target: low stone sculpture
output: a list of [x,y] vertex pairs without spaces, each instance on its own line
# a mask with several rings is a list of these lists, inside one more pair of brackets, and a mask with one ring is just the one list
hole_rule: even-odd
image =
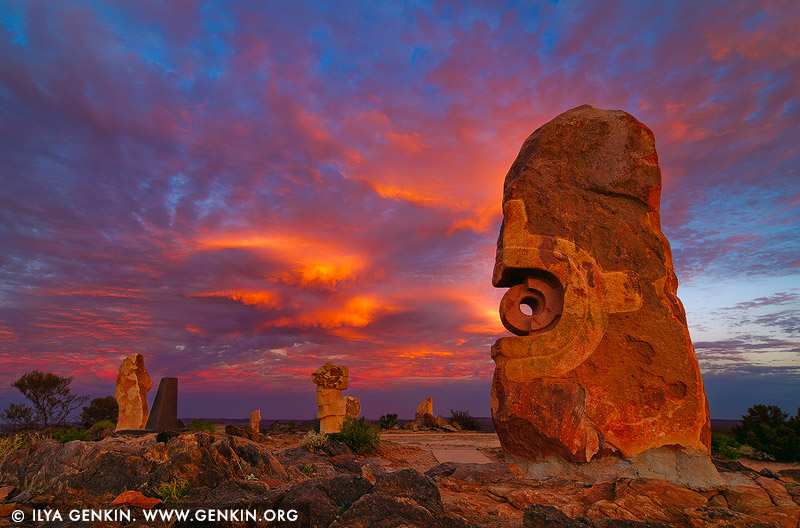
[[356,419],[359,415],[361,411],[360,399],[352,396],[345,396],[345,415]]
[[328,362],[311,374],[311,380],[316,386],[316,399],[318,407],[317,417],[320,421],[320,433],[323,434],[340,432],[344,418],[347,413],[347,404],[342,395],[342,391],[348,389],[349,377],[349,371],[347,366],[338,366],[330,362]]
[[661,179],[652,132],[626,112],[597,110],[587,105],[570,110],[538,129],[527,139],[505,179],[503,201],[504,220],[499,236],[493,286],[508,288],[500,307],[502,323],[518,337],[501,338],[491,349],[496,365],[491,398],[492,417],[505,454],[532,473],[553,474],[553,468],[575,463],[571,470],[590,473],[587,462],[608,459],[621,461],[617,468],[604,461],[600,473],[629,473],[711,486],[719,479],[708,457],[710,439],[709,412],[700,373],[687,328],[684,310],[676,294],[677,281],[672,265],[670,247],[660,228],[659,206]]
[[151,410],[145,429],[150,430],[154,430],[158,431],[170,429],[183,428],[185,424],[177,418],[177,408],[178,378],[171,377],[161,379]]
[[145,368],[143,356],[137,352],[125,358],[120,366],[116,382],[115,398],[118,404],[119,414],[115,430],[132,430],[143,429],[147,422],[149,415],[147,397],[147,392],[152,388],[152,381]]

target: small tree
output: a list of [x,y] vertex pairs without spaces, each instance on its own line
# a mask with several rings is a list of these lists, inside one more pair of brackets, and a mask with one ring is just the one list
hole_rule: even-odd
[[82,409],[81,418],[83,427],[90,427],[101,421],[106,420],[116,423],[118,418],[118,404],[116,400],[112,395],[100,398],[95,398],[91,400],[90,404]]
[[35,370],[20,377],[12,386],[18,389],[33,405],[33,410],[24,404],[19,405],[13,410],[11,406],[4,414],[4,419],[8,419],[9,412],[26,413],[23,408],[29,409],[36,424],[45,427],[64,424],[70,415],[86,401],[88,397],[72,394],[69,387],[74,378],[71,376],[63,377],[53,373],[45,373]]
[[747,414],[742,416],[742,423],[734,428],[733,432],[738,442],[771,456],[778,460],[791,461],[800,461],[800,408],[796,416],[788,419],[788,413],[784,413],[778,406],[770,406],[759,404],[749,409]]
[[31,429],[35,427],[36,423],[34,416],[34,409],[25,404],[21,404],[11,403],[8,408],[0,415],[6,428],[14,432]]

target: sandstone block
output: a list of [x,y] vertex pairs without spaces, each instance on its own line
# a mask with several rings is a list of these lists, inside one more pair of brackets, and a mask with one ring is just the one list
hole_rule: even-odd
[[116,382],[115,398],[118,404],[119,412],[116,430],[144,429],[149,416],[147,397],[147,392],[152,388],[152,381],[145,368],[143,355],[136,353],[125,358],[120,366]]
[[496,364],[491,397],[492,415],[504,452],[532,462],[554,456],[569,462],[582,463],[607,457],[627,458],[668,446],[691,456],[708,453],[711,438],[708,407],[698,365],[687,328],[683,306],[676,294],[677,284],[668,241],[661,232],[659,207],[661,180],[653,133],[626,112],[600,110],[584,105],[560,115],[534,132],[526,141],[505,179],[503,199],[504,220],[499,237],[493,279],[494,286],[509,288],[501,303],[501,321],[516,337],[501,338],[491,349]]

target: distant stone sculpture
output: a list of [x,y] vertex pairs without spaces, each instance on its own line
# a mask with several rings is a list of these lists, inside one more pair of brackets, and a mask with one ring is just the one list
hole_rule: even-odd
[[652,132],[626,112],[597,110],[585,104],[559,116],[533,133],[526,141],[505,179],[503,201],[504,220],[499,237],[493,283],[495,287],[509,288],[501,302],[500,313],[504,326],[519,337],[500,338],[491,349],[496,364],[491,397],[492,417],[505,454],[532,473],[552,474],[554,468],[576,463],[570,470],[590,473],[587,462],[615,458],[621,463],[612,471],[712,486],[719,478],[709,460],[710,430],[708,406],[698,365],[687,328],[684,310],[679,300],[669,245],[660,228],[659,208],[661,179]]
[[415,419],[420,420],[425,414],[429,414],[433,415],[433,399],[430,397],[422,401],[418,406],[415,415]]
[[249,417],[249,428],[256,432],[260,432],[261,417],[260,408],[252,412]]
[[345,412],[345,416],[353,417],[354,419],[358,417],[361,411],[360,401],[358,398],[351,396],[344,396],[346,409]]
[[185,424],[177,418],[177,408],[178,378],[171,377],[161,379],[151,410],[145,429],[158,431],[170,429],[183,428]]
[[125,358],[120,366],[116,382],[115,398],[118,404],[119,413],[115,430],[125,430],[144,429],[149,416],[147,397],[147,392],[152,388],[152,382],[145,368],[143,356],[137,352]]
[[347,412],[347,405],[345,400],[342,396],[342,391],[348,389],[349,375],[348,366],[338,366],[330,362],[328,362],[311,374],[311,380],[316,386],[316,399],[318,407],[317,417],[320,421],[320,433],[325,434],[339,432]]

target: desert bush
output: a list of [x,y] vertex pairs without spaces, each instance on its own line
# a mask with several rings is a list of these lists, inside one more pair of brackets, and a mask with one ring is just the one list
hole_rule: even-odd
[[198,419],[194,419],[188,426],[189,428],[194,429],[199,431],[203,431],[216,432],[217,428],[216,424],[208,420]]
[[734,460],[740,458],[743,454],[737,449],[741,445],[732,437],[718,433],[712,433],[711,438],[711,452],[715,454],[719,454],[724,456],[729,459]]
[[391,429],[397,424],[398,416],[397,414],[385,414],[380,417],[378,423],[381,429]]
[[3,456],[9,452],[24,448],[42,441],[43,440],[48,437],[38,432],[18,432],[18,433],[2,436],[0,436],[0,456]]
[[380,446],[380,427],[367,421],[364,417],[357,420],[347,415],[344,420],[340,433],[338,435],[339,439],[352,449],[356,454],[363,454],[377,450]]
[[738,450],[745,455],[757,458],[787,461],[800,461],[800,408],[795,417],[790,417],[777,406],[770,406],[759,404],[749,408],[747,414],[742,416],[742,423],[733,429],[737,441],[743,446]]
[[61,431],[57,436],[58,441],[62,443],[66,443],[70,441],[77,440],[85,441],[89,439],[89,431],[86,429],[72,428],[68,427],[61,430]]
[[108,421],[116,423],[118,416],[118,404],[113,395],[100,398],[95,398],[90,401],[89,405],[82,408],[81,417],[81,422],[84,427],[91,427],[97,423],[103,421]]
[[88,429],[88,439],[94,441],[100,440],[112,435],[116,427],[115,423],[109,420],[100,420]]
[[300,445],[303,448],[314,453],[319,453],[325,450],[327,442],[327,435],[318,433],[311,430],[310,429],[301,440]]
[[82,405],[89,398],[72,394],[69,386],[73,380],[73,376],[65,377],[52,373],[45,373],[35,370],[22,376],[11,385],[17,389],[33,404],[32,408],[24,404],[12,404],[3,414],[2,418],[7,426],[16,427],[19,421],[25,418],[30,419],[34,425],[46,428],[53,425],[60,425],[64,424],[73,411]]
[[184,479],[174,479],[172,480],[161,484],[158,490],[160,497],[167,503],[174,503],[172,504],[180,503],[183,499],[188,494],[191,489],[191,485]]
[[453,410],[451,408],[451,423],[456,423],[460,426],[462,430],[476,431],[479,429],[479,425],[476,419],[470,415],[469,411]]

